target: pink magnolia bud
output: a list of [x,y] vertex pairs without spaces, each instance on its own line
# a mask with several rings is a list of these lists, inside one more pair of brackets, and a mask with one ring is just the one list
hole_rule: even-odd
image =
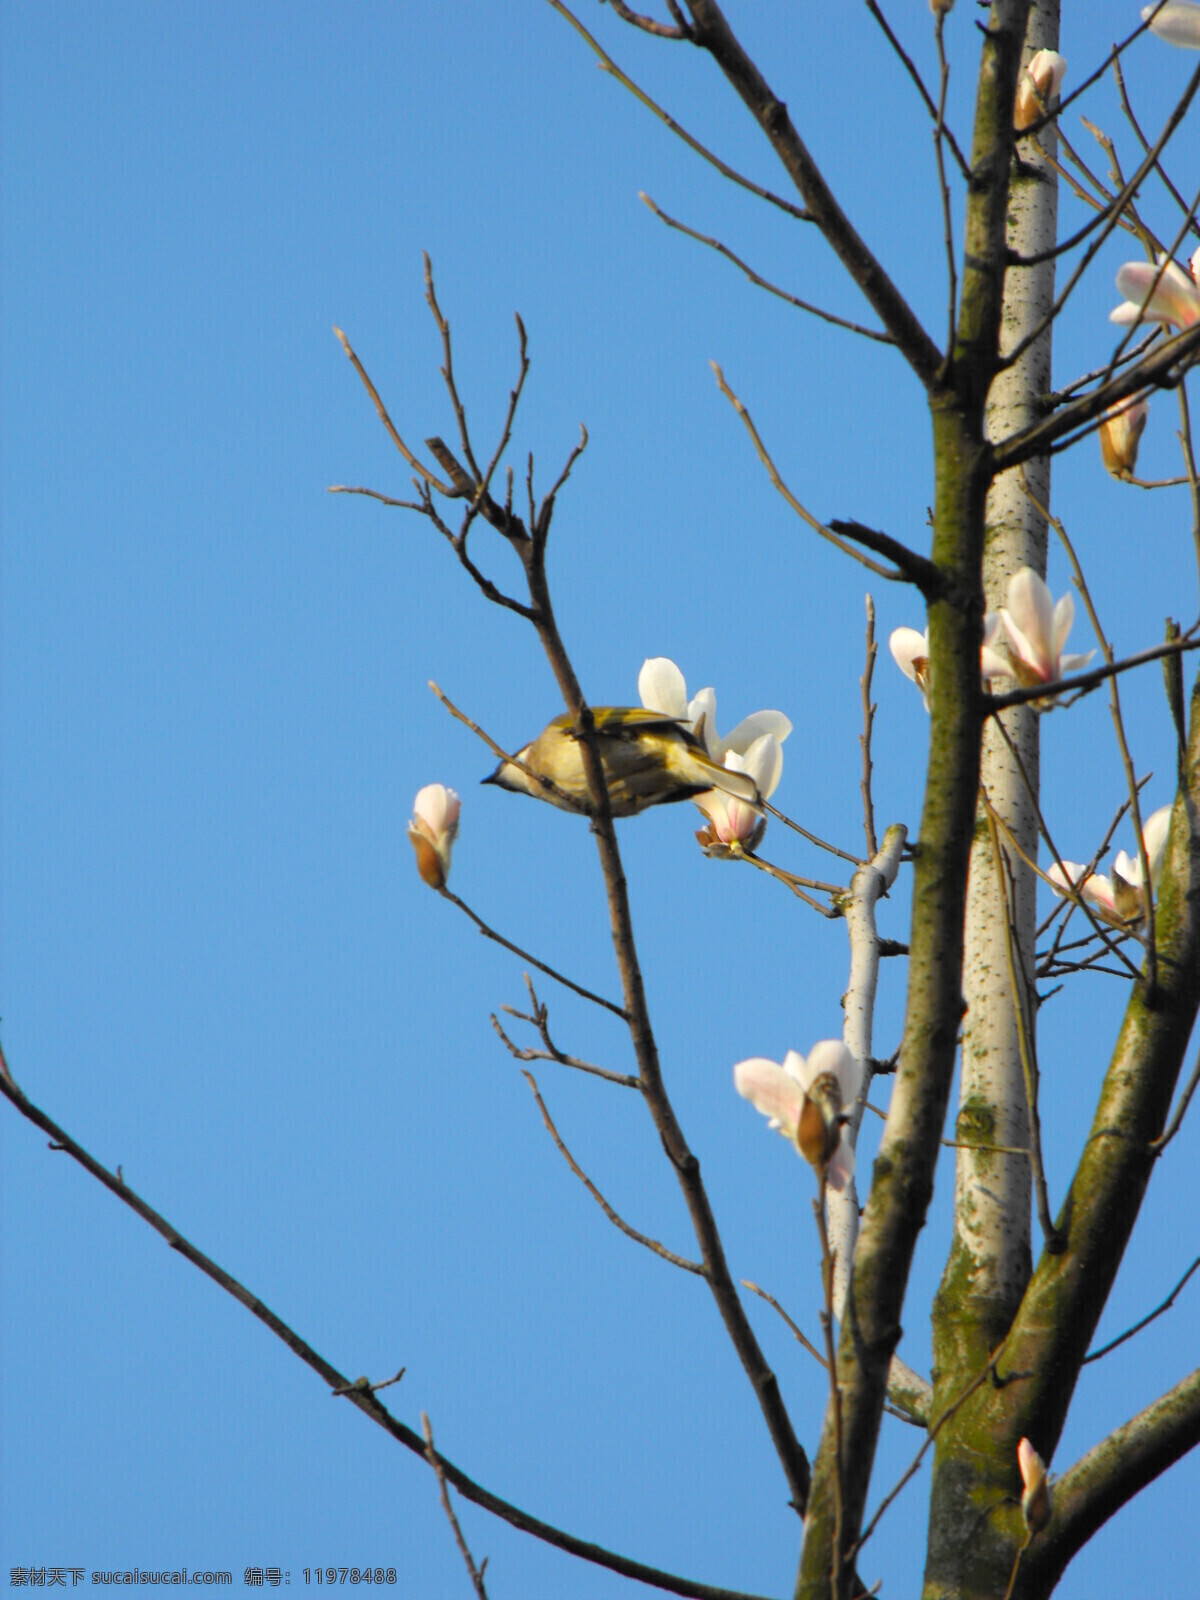
[[1135,470],[1140,439],[1148,420],[1149,406],[1144,398],[1121,402],[1107,411],[1098,431],[1103,463],[1109,473],[1118,478],[1128,478]]
[[1040,119],[1051,107],[1052,101],[1057,97],[1067,66],[1066,61],[1055,51],[1039,50],[1032,58],[1020,75],[1014,109],[1014,125],[1018,132],[1024,131]]
[[417,869],[423,881],[435,889],[443,889],[449,874],[452,848],[458,829],[461,802],[456,792],[440,783],[424,786],[418,793],[414,803],[414,815],[408,826],[407,833],[416,854]]
[[1052,1515],[1052,1492],[1048,1481],[1044,1462],[1027,1438],[1022,1438],[1018,1445],[1018,1460],[1023,1483],[1022,1510],[1031,1538],[1047,1525]]

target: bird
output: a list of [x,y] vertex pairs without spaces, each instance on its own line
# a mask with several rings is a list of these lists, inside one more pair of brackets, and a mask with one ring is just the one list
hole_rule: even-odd
[[[688,722],[640,707],[595,707],[592,716],[613,818],[632,816],[654,805],[684,801],[715,788],[756,807],[764,802],[754,778],[716,763],[705,748],[702,723],[695,731]],[[592,813],[583,759],[582,737],[571,714],[555,717],[536,739],[519,750],[512,761],[503,761],[483,782],[547,801],[561,809]]]

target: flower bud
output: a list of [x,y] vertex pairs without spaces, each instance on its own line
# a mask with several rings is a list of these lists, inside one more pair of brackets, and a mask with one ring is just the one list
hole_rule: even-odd
[[1019,133],[1030,127],[1047,112],[1058,93],[1068,64],[1056,51],[1039,50],[1031,59],[1020,75],[1014,109],[1014,125]]
[[430,784],[418,791],[414,804],[414,814],[406,830],[414,848],[418,872],[425,883],[435,889],[443,889],[449,875],[453,843],[457,834],[461,804],[456,792],[441,784]]
[[796,1147],[809,1163],[821,1174],[839,1147],[843,1120],[841,1088],[834,1073],[826,1071],[817,1076],[806,1092],[795,1136]]
[[1022,1437],[1018,1445],[1018,1459],[1023,1485],[1021,1508],[1031,1538],[1047,1526],[1052,1514],[1052,1493],[1043,1460],[1027,1438]]
[[1098,432],[1103,464],[1110,474],[1118,478],[1129,478],[1135,471],[1140,438],[1148,421],[1149,405],[1145,399],[1134,399],[1118,403],[1106,412]]

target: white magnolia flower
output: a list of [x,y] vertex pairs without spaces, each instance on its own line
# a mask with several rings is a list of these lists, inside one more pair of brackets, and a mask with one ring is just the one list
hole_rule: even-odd
[[1024,688],[1054,681],[1087,665],[1095,651],[1079,655],[1064,655],[1063,648],[1074,620],[1074,598],[1068,593],[1055,604],[1044,581],[1029,567],[1023,567],[1009,579],[1008,606],[1000,608],[998,615],[1006,633],[1009,659],[1008,671]]
[[1200,321],[1200,286],[1195,278],[1200,268],[1200,250],[1191,257],[1191,276],[1163,255],[1159,255],[1157,266],[1144,262],[1127,263],[1118,270],[1116,277],[1117,289],[1126,299],[1110,313],[1110,320],[1120,325],[1131,325],[1138,322],[1161,322],[1186,328]]
[[430,886],[441,890],[449,876],[452,848],[458,829],[461,803],[456,791],[438,783],[425,786],[419,790],[414,802],[414,814],[406,830],[416,853],[417,867],[421,878]]
[[[1093,874],[1085,877],[1086,867],[1064,859],[1061,871],[1057,863],[1050,866],[1047,877],[1054,892],[1064,898],[1070,898],[1070,889],[1075,889],[1101,918],[1115,926],[1124,927],[1141,920],[1147,908],[1141,854],[1131,856],[1122,849],[1114,860],[1112,876]],[[1169,804],[1157,810],[1145,821],[1143,834],[1150,871],[1151,895],[1158,890],[1172,808]]]
[[905,626],[894,629],[889,638],[889,647],[895,661],[901,671],[921,689],[926,710],[929,710],[929,649],[927,633]]
[[[921,690],[926,710],[930,709],[929,647],[927,634],[908,627],[898,627],[889,636],[889,648],[897,665]],[[981,679],[985,690],[989,689],[991,676],[1007,676],[1011,670],[1007,658],[999,655],[992,647],[1000,630],[1000,620],[998,614],[989,612],[985,617],[983,642],[981,650]]]
[[[724,792],[715,789],[695,797],[695,803],[709,819],[707,826],[697,832],[697,838],[706,854],[716,858],[733,858],[757,847],[766,829],[766,819],[756,807]],[[726,768],[747,773],[753,778],[763,799],[768,799],[777,787],[782,770],[782,749],[779,739],[772,733],[765,733],[755,740],[743,756],[729,750],[723,759]]]
[[819,1172],[824,1169],[829,1188],[843,1190],[854,1172],[854,1152],[845,1134],[845,1119],[857,1098],[862,1082],[862,1065],[840,1040],[824,1040],[815,1045],[806,1058],[794,1051],[787,1052],[782,1065],[764,1058],[751,1058],[737,1064],[733,1072],[737,1091],[770,1119],[769,1126],[785,1135]]
[[1156,9],[1154,5],[1143,7],[1141,14],[1143,21],[1149,21],[1150,31],[1170,43],[1185,48],[1200,49],[1200,5],[1177,0],[1177,3],[1167,3]]
[[1036,52],[1020,75],[1014,109],[1014,126],[1019,132],[1031,126],[1048,110],[1059,92],[1067,66],[1065,59],[1055,51],[1043,49]]
[[792,730],[792,722],[780,711],[766,710],[753,713],[736,726],[729,736],[723,739],[716,730],[716,692],[710,687],[705,688],[689,701],[684,676],[676,664],[667,657],[646,659],[638,676],[638,688],[642,706],[686,722],[701,736],[712,759],[723,763],[729,751],[744,757],[754,741],[766,734],[772,734],[780,744]]

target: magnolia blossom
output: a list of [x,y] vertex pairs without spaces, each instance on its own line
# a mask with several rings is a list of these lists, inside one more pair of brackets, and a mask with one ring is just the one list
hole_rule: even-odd
[[862,1085],[862,1065],[840,1040],[824,1040],[815,1045],[806,1058],[794,1051],[787,1052],[782,1065],[760,1057],[739,1062],[733,1071],[737,1091],[770,1119],[769,1126],[785,1135],[826,1180],[830,1189],[843,1190],[854,1172],[854,1153],[845,1133],[845,1121]]
[[711,757],[722,764],[730,751],[745,757],[754,741],[770,733],[781,744],[792,730],[792,722],[779,711],[767,710],[753,713],[736,726],[728,737],[722,739],[717,732],[715,691],[707,686],[689,701],[683,673],[671,659],[662,657],[646,659],[637,678],[642,707],[686,722],[702,739]]
[[929,710],[929,649],[927,633],[905,626],[894,629],[889,638],[889,647],[895,661],[902,672],[920,687],[926,710]]
[[1020,76],[1014,107],[1014,126],[1019,132],[1029,128],[1047,111],[1058,94],[1067,66],[1065,59],[1055,51],[1043,49],[1035,53]]
[[419,789],[414,802],[414,814],[406,830],[416,853],[417,869],[423,881],[432,888],[443,889],[449,875],[452,849],[458,829],[461,804],[458,794],[439,782]]
[[[1023,567],[1010,578],[1007,592],[1008,606],[1000,608],[998,614],[1007,636],[1009,662],[1004,669],[1025,688],[1054,681],[1085,666],[1096,652],[1090,651],[1081,655],[1065,655],[1062,648],[1072,627],[1074,616],[1074,600],[1068,592],[1055,604],[1044,581],[1029,567]],[[1001,658],[989,651],[998,663]]]
[[1104,467],[1115,477],[1125,479],[1135,471],[1140,438],[1148,421],[1149,405],[1144,398],[1136,398],[1119,402],[1104,413],[1098,433]]
[[1157,8],[1153,5],[1144,7],[1141,13],[1142,19],[1149,22],[1150,31],[1172,44],[1185,48],[1200,49],[1200,5],[1174,0]]
[[1044,1462],[1027,1438],[1022,1437],[1018,1445],[1018,1461],[1023,1487],[1021,1507],[1030,1536],[1035,1535],[1047,1525],[1052,1515],[1053,1497]]
[[[927,634],[908,627],[898,627],[889,636],[889,647],[896,663],[904,674],[917,684],[921,690],[926,710],[930,709],[929,647]],[[992,648],[1000,628],[1000,620],[997,614],[989,612],[985,617],[983,642],[981,650],[981,678],[985,690],[989,687],[991,677],[1008,675],[1011,669],[1007,660]]]
[[[695,835],[706,854],[717,859],[731,859],[756,848],[765,832],[766,819],[759,810],[748,802],[715,789],[695,797],[695,803],[710,821]],[[725,768],[746,773],[753,778],[763,799],[768,799],[777,787],[782,770],[782,751],[780,741],[773,733],[765,733],[755,740],[743,756],[729,750],[724,759]]]
[[[1111,877],[1100,874],[1086,875],[1086,866],[1064,860],[1061,870],[1056,862],[1048,869],[1047,877],[1055,894],[1071,899],[1071,889],[1077,891],[1103,920],[1115,926],[1124,927],[1141,919],[1145,913],[1147,900],[1140,853],[1132,857],[1122,850],[1116,856]],[[1156,892],[1160,878],[1172,808],[1168,805],[1156,810],[1145,822],[1143,834],[1150,871],[1150,892]]]
[[1196,282],[1200,268],[1200,249],[1190,259],[1191,276],[1164,255],[1159,255],[1156,266],[1146,262],[1127,263],[1118,270],[1116,277],[1117,289],[1126,299],[1110,313],[1110,321],[1122,325],[1131,325],[1138,322],[1162,322],[1186,328],[1200,321],[1200,285]]

